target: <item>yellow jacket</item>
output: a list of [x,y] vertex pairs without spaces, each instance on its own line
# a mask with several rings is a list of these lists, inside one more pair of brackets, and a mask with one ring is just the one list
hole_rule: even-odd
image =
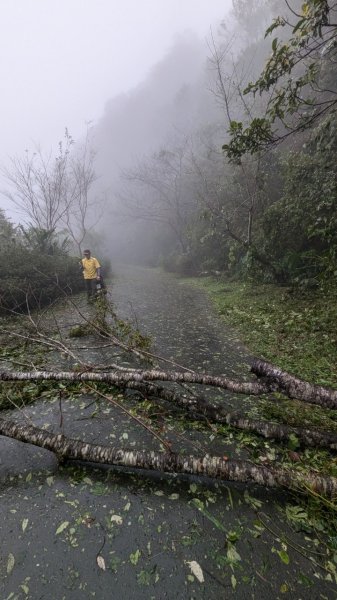
[[83,275],[84,279],[95,279],[97,276],[97,269],[101,268],[100,267],[100,264],[96,258],[92,257],[88,258],[83,258],[81,261],[83,269]]

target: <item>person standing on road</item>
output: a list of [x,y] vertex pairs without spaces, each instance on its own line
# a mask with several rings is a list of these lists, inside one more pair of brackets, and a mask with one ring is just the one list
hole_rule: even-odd
[[91,300],[95,297],[96,291],[96,284],[101,281],[101,269],[99,261],[94,257],[91,256],[91,251],[87,248],[83,253],[84,257],[81,261],[81,265],[87,293],[88,299]]

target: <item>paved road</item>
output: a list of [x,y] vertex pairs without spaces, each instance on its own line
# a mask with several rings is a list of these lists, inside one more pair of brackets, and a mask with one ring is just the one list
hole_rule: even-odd
[[[310,547],[304,533],[292,531],[284,516],[285,507],[294,505],[296,501],[284,493],[254,487],[206,483],[196,479],[138,475],[110,469],[96,469],[74,464],[59,466],[54,456],[45,451],[0,437],[0,505],[2,518],[0,522],[0,598],[9,600],[152,599],[203,600],[259,598],[328,599],[336,597],[334,585],[323,580],[324,573],[303,555],[306,551],[296,546]],[[225,329],[202,292],[156,270],[125,267],[119,268],[111,294],[120,315],[124,317],[136,317],[142,330],[152,336],[155,351],[186,365],[216,373],[247,377],[250,356],[231,330]],[[32,419],[35,424],[94,442],[136,448],[159,448],[156,440],[110,406],[94,403],[87,389],[81,395],[63,399],[61,419],[58,387],[55,393],[21,413],[11,412],[11,418]],[[245,451],[234,445],[231,437],[215,436],[212,430],[190,429],[172,418],[165,433],[177,448],[193,452],[209,450],[243,457]],[[73,311],[62,309],[55,315],[65,336],[76,318]],[[239,400],[227,395],[225,401],[234,407]]]

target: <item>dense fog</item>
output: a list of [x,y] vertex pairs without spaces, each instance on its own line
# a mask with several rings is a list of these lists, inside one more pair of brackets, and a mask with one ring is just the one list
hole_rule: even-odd
[[[41,153],[44,163],[58,155],[59,143],[66,147],[64,132],[68,132],[74,141],[70,151],[80,154],[87,137],[95,154],[94,170],[99,182],[90,192],[92,205],[105,195],[104,226],[109,216],[109,234],[114,230],[114,239],[122,233],[113,215],[115,206],[114,191],[121,169],[131,164],[134,159],[156,148],[174,127],[185,128],[194,111],[179,106],[192,101],[191,92],[200,76],[207,52],[206,39],[211,27],[216,27],[231,3],[217,0],[197,6],[190,0],[159,3],[147,0],[141,5],[133,0],[127,0],[124,4],[102,0],[95,7],[91,2],[75,0],[58,3],[29,0],[23,7],[6,1],[2,6],[1,43],[3,59],[0,72],[4,84],[2,99],[3,112],[0,151],[0,184],[1,194],[0,207],[14,223],[34,224],[30,215],[12,202],[15,192],[5,173],[12,172],[12,160],[23,160],[28,154]],[[102,225],[97,222],[97,212],[94,208],[94,218],[88,214],[90,223],[98,232]],[[200,104],[199,98],[193,104]]]
[[212,73],[207,67],[207,46],[204,41],[189,32],[178,38],[166,56],[154,66],[146,79],[139,85],[128,93],[114,98],[107,102],[103,116],[91,132],[93,146],[97,149],[96,168],[100,176],[97,186],[105,195],[105,213],[103,230],[105,234],[106,246],[111,255],[125,258],[143,255],[146,256],[150,250],[147,246],[153,242],[149,237],[150,230],[146,222],[126,217],[133,212],[119,197],[118,191],[124,187],[122,175],[125,169],[136,167],[145,156],[149,156],[159,150],[179,143],[203,125],[216,123],[223,133],[222,112],[210,91]]
[[[250,13],[241,24],[230,9],[211,27],[205,27],[205,36],[201,37],[189,31],[177,36],[166,55],[154,65],[144,80],[134,88],[107,101],[103,115],[92,128],[90,134],[93,148],[97,150],[96,167],[99,179],[95,187],[96,194],[105,200],[101,205],[105,215],[99,227],[103,234],[104,252],[114,259],[158,264],[163,256],[171,251],[186,251],[170,226],[167,212],[172,210],[172,203],[161,196],[160,192],[143,181],[143,186],[130,184],[130,171],[136,177],[157,152],[179,153],[184,146],[184,164],[180,163],[180,185],[184,185],[183,199],[178,200],[186,209],[191,194],[189,214],[199,211],[200,207],[195,190],[191,189],[193,161],[199,155],[212,151],[216,156],[219,177],[225,163],[220,149],[226,138],[229,124],[223,95],[220,89],[215,55],[219,52],[221,59],[221,67],[226,78],[231,76],[234,63],[240,54],[249,48],[248,55],[240,67],[243,73],[237,76],[241,83],[248,80],[259,68],[266,55],[266,48],[256,47],[256,40],[261,34],[270,14],[268,5],[264,7],[252,21]],[[242,106],[237,101],[233,87],[231,102],[232,116],[237,117],[242,113]],[[147,165],[146,170],[149,179],[155,167]],[[192,188],[198,185],[195,179]],[[148,200],[153,191],[154,197]],[[161,173],[162,181],[166,177]]]
[[[30,115],[22,95],[22,113],[17,111],[17,95],[7,125],[20,116],[21,129],[9,137],[5,127],[0,151],[7,154],[1,165],[2,217],[8,232],[7,217],[22,228],[15,231],[21,243],[44,247],[46,238],[78,257],[88,245],[108,264],[120,261],[156,266],[185,274],[218,271],[236,275],[255,268],[254,276],[281,281],[293,278],[309,278],[321,268],[321,252],[330,252],[331,233],[318,242],[311,232],[321,222],[333,216],[333,201],[320,205],[318,218],[314,200],[305,210],[305,202],[297,206],[298,194],[293,172],[302,182],[301,164],[313,159],[314,168],[307,168],[310,175],[323,173],[317,165],[327,157],[319,156],[321,129],[331,132],[336,91],[334,69],[334,25],[319,29],[308,7],[300,20],[301,3],[297,0],[290,5],[282,0],[234,0],[223,3],[213,0],[207,9],[186,0],[180,12],[177,2],[162,5],[162,12],[148,0],[140,13],[138,4],[130,0],[123,10],[102,0],[100,16],[86,3],[73,26],[75,31],[90,32],[90,40],[80,36],[71,53],[67,41],[57,61],[56,33],[61,32],[62,11],[41,14],[50,30],[50,40],[44,30],[26,32],[27,56],[36,58],[39,47],[44,58],[34,66],[31,87],[25,75],[28,102],[36,101]],[[40,66],[42,78],[49,56],[51,67],[65,70],[47,97],[37,85],[36,73]],[[298,228],[307,217],[307,230],[299,232],[297,226],[280,243],[276,225],[285,218],[284,227],[290,226],[286,213],[298,216]],[[27,65],[23,46],[14,49],[11,61],[21,69]],[[61,117],[65,122],[57,138],[50,136]],[[79,125],[78,118],[91,106],[94,114]],[[6,18],[14,24],[17,11],[9,11]],[[70,15],[75,16],[78,0],[74,0]],[[294,170],[294,152],[301,153]],[[6,69],[13,89],[13,73]],[[8,89],[3,99],[6,104],[10,98]],[[8,33],[3,46],[10,48]],[[35,120],[41,103],[41,119]],[[310,97],[311,92],[321,94],[317,99]],[[69,21],[63,33],[72,29]],[[79,73],[70,72],[76,64]],[[330,186],[329,171],[325,185]]]

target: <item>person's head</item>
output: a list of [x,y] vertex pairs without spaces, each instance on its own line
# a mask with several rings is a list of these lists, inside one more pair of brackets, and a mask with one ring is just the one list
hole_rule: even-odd
[[86,258],[90,258],[91,252],[89,249],[85,249],[83,253],[84,257]]

